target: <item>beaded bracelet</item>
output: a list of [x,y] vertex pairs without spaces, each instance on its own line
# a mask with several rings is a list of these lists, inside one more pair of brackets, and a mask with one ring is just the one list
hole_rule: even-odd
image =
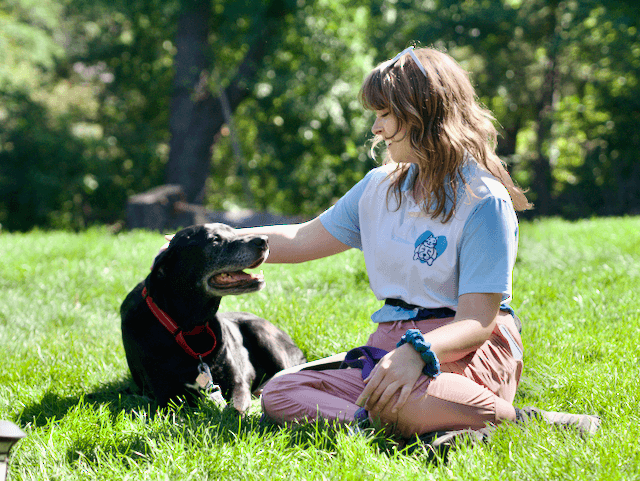
[[420,355],[425,364],[425,366],[422,371],[426,376],[434,378],[440,374],[440,364],[438,359],[434,352],[431,349],[431,344],[425,341],[421,332],[417,329],[409,329],[397,344],[397,348],[406,343],[410,343]]

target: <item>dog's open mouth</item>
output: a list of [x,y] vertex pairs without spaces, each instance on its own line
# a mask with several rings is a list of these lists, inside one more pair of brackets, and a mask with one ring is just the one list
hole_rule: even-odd
[[[207,281],[210,288],[218,290],[225,290],[251,288],[260,287],[264,285],[264,276],[262,272],[256,273],[248,273],[243,270],[237,270],[235,271],[222,272],[212,275]],[[268,250],[260,259],[253,264],[245,268],[248,269],[253,269],[258,267],[265,261],[268,256]]]
[[264,282],[264,277],[261,272],[257,274],[251,273],[247,273],[241,270],[241,271],[219,273],[210,277],[208,282],[210,287],[218,289],[227,289],[247,286],[258,283]]

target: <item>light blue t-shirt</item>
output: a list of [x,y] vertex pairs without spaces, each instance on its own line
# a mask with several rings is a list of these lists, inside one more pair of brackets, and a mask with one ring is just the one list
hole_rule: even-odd
[[[413,184],[417,175],[417,166],[412,164],[402,188],[403,202],[399,209],[393,196],[386,200],[390,175],[394,175],[397,164],[389,164],[372,170],[333,206],[320,216],[322,224],[332,235],[345,244],[363,251],[371,288],[378,299],[400,299],[406,303],[428,308],[445,307],[456,310],[459,295],[470,293],[502,293],[503,307],[508,309],[512,287],[512,272],[517,252],[518,234],[518,221],[506,188],[489,173],[482,169],[473,161],[469,161],[463,170],[470,192],[462,188],[458,194],[457,208],[452,219],[445,224],[424,214],[411,195]],[[403,308],[386,305],[371,317],[376,322],[411,319],[416,313]]]

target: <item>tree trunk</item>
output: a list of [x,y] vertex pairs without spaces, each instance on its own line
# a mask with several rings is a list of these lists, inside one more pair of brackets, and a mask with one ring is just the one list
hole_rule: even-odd
[[498,138],[498,144],[496,149],[496,153],[500,158],[513,156],[516,152],[517,141],[517,137],[522,125],[522,120],[520,116],[518,116],[512,125],[503,127]]
[[551,9],[548,19],[549,45],[548,59],[545,71],[545,75],[540,102],[538,104],[538,113],[536,151],[536,158],[533,164],[533,171],[532,188],[536,195],[535,205],[537,214],[542,215],[548,215],[552,208],[552,171],[546,143],[551,140],[551,131],[553,123],[554,103],[558,80],[558,67],[557,63],[560,37],[558,18],[558,2],[553,0],[550,4]]
[[[206,57],[208,28],[211,9],[211,0],[193,0],[184,10],[179,20],[176,38],[176,50],[174,89],[170,120],[170,152],[165,175],[165,183],[182,185],[187,202],[201,204],[204,200],[206,181],[210,169],[211,151],[215,136],[226,122],[220,99],[212,97],[208,84],[208,69],[211,61]],[[230,109],[232,113],[240,102],[249,95],[250,89],[269,42],[278,30],[279,23],[288,11],[284,2],[273,0],[267,9],[262,27],[257,33],[254,41],[238,69],[237,74],[225,91]]]

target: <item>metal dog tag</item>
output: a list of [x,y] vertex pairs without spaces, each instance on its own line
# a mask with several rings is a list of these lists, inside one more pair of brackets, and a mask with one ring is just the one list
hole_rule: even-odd
[[226,401],[223,396],[219,385],[215,384],[212,377],[209,366],[201,361],[198,367],[199,374],[196,379],[196,382],[201,389],[205,391],[207,397],[220,407],[226,406]]
[[210,370],[209,366],[202,361],[198,366],[199,374],[196,379],[196,382],[202,389],[206,390],[211,389],[214,385],[212,376]]
[[223,396],[221,391],[220,386],[217,385],[213,383],[211,388],[207,390],[207,397],[217,405],[222,408],[226,407],[227,403]]
[[212,380],[210,378],[209,379],[205,373],[201,373],[196,377],[196,382],[201,389],[205,389],[206,390],[208,385],[212,384]]

